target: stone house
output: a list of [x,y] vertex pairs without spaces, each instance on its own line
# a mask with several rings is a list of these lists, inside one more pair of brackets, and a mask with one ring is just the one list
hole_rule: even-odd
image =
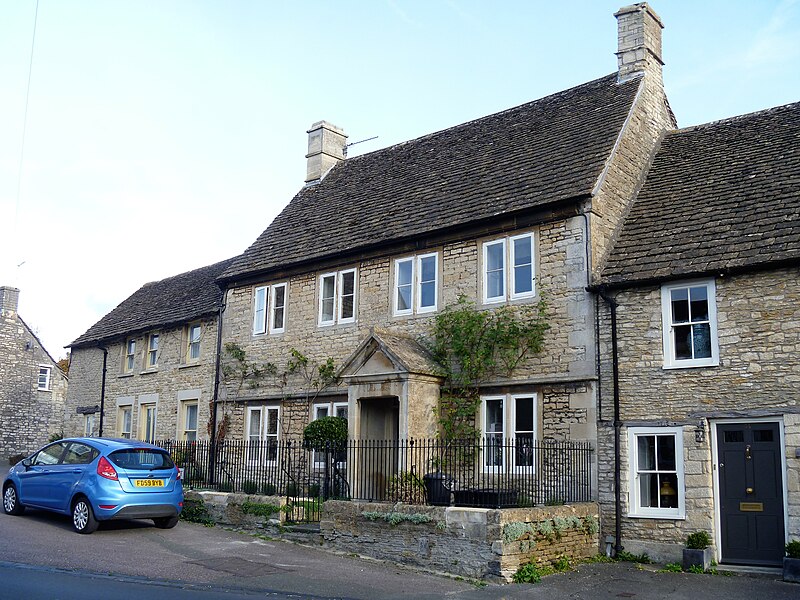
[[[667,561],[678,559],[688,533],[705,529],[713,539],[717,561],[725,564],[780,565],[786,540],[800,538],[800,103],[666,133],[603,272],[599,292],[607,298],[601,314],[602,350],[599,426],[601,471],[600,502],[606,533],[613,533],[616,516],[624,549]],[[619,425],[619,514],[615,514],[613,479],[615,420]]]
[[442,381],[419,339],[429,334],[434,317],[462,296],[483,309],[534,303],[547,294],[549,330],[543,351],[529,359],[509,377],[499,377],[483,386],[476,422],[479,432],[511,438],[595,441],[598,394],[594,296],[585,287],[596,280],[629,203],[644,176],[663,130],[676,126],[662,87],[661,20],[645,3],[618,11],[618,70],[610,75],[514,108],[362,156],[346,158],[346,134],[323,120],[309,129],[306,184],[264,232],[217,280],[225,291],[222,342],[236,344],[251,361],[284,365],[295,348],[316,365],[331,357],[341,376],[339,385],[311,394],[302,380],[266,381],[255,387],[228,382],[218,396],[233,436],[250,441],[299,436],[303,427],[318,416],[347,413],[350,439],[432,438],[437,432],[436,414]]
[[63,421],[65,401],[67,393],[68,379],[33,331],[18,314],[19,289],[2,285],[0,289],[0,460],[4,465],[8,461],[30,453],[48,441],[48,437],[60,434],[64,426]]
[[189,441],[208,437],[208,424],[212,414],[218,337],[218,320],[222,297],[215,280],[231,262],[225,261],[144,285],[72,343],[70,368],[74,381],[67,396],[66,430],[69,434],[142,439],[146,440],[173,439]]

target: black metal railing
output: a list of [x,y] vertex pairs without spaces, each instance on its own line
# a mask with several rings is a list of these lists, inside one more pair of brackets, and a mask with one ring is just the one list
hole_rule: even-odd
[[183,469],[183,486],[287,497],[287,520],[317,521],[320,501],[331,498],[428,504],[494,507],[528,506],[593,500],[592,481],[593,449],[589,443],[542,441],[519,437],[510,440],[488,436],[477,440],[349,440],[341,445],[312,449],[295,440],[249,442],[237,440],[183,442],[166,439],[157,443],[170,452],[177,465]]

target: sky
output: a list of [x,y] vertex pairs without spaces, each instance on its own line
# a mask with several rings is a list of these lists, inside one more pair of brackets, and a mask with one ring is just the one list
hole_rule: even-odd
[[[308,127],[324,119],[346,130],[350,143],[377,137],[349,148],[350,156],[372,151],[528,102],[616,71],[616,10],[629,2],[601,0],[542,1],[418,0],[261,1],[255,0],[38,0],[9,0],[0,0],[0,284],[20,287],[19,313],[56,359],[66,355],[65,347],[146,282],[157,280],[235,256],[248,247],[304,184]],[[650,4],[663,20],[664,81],[670,103],[682,128],[800,100],[800,0],[652,0]]]

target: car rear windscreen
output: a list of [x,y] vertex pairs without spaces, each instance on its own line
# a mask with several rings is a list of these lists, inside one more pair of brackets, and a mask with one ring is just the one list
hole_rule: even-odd
[[125,469],[136,469],[149,470],[170,469],[174,468],[174,464],[168,452],[149,449],[125,449],[116,451],[110,454],[109,458],[115,465]]

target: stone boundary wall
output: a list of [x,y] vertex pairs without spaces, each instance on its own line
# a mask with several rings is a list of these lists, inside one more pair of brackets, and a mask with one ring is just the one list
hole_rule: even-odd
[[550,507],[499,509],[425,506],[328,500],[324,505],[320,526],[324,547],[470,578],[509,582],[519,566],[533,560],[544,566],[562,555],[573,561],[595,556],[599,548],[599,514],[596,502]]

